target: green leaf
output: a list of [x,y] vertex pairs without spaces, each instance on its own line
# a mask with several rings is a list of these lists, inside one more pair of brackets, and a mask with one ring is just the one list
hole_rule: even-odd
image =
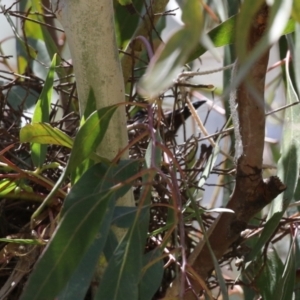
[[256,15],[261,6],[264,1],[262,0],[258,0],[254,2],[250,0],[245,0],[241,6],[241,10],[238,16],[237,21],[236,28],[238,28],[238,30],[236,30],[236,49],[240,62],[244,61],[249,53],[248,52],[248,46],[249,34],[251,26],[256,17]]
[[247,255],[246,260],[247,262],[251,262],[253,260],[259,255],[260,255],[262,247],[268,242],[276,229],[277,228],[282,216],[282,214],[278,212],[279,213],[274,214],[267,222],[265,225],[261,235],[258,240],[253,247],[250,253]]
[[3,179],[1,180],[0,181],[0,196],[3,196],[9,193],[14,190],[17,186],[16,182],[14,181],[9,180],[11,179]]
[[[39,24],[35,22],[25,19],[24,22],[24,30],[26,33],[26,37],[27,37],[38,40],[43,40],[42,30],[42,26]],[[42,7],[41,3],[36,0],[29,0],[31,1],[27,1],[25,8],[24,6],[24,11],[28,10],[29,8],[34,9],[35,13],[36,12],[42,13]],[[31,14],[30,17],[31,20],[40,21],[44,21],[43,18],[39,17],[38,18],[38,14]]]
[[81,300],[85,299],[86,294],[90,286],[92,278],[95,272],[95,268],[99,261],[99,257],[103,249],[104,245],[106,245],[107,232],[109,231],[110,225],[110,219],[106,217],[104,222],[97,234],[100,238],[95,239],[93,243],[84,255],[79,264],[73,273],[67,284],[59,295],[57,300]]
[[[158,289],[160,287],[163,276],[164,270],[163,266],[164,266],[162,258],[156,262],[157,263],[152,264],[153,261],[161,257],[162,253],[160,249],[157,248],[145,254],[143,258],[143,264],[147,269],[143,274],[139,286],[139,299],[146,300],[151,300]],[[148,264],[151,264],[148,268]]]
[[[131,6],[125,7],[117,1],[114,1],[115,15],[115,25],[118,48],[125,49],[127,44],[133,36],[136,30],[139,23],[141,13],[144,6],[144,0],[133,0]],[[137,13],[133,12],[137,11]],[[132,9],[132,14],[131,12]]]
[[[97,235],[100,238],[96,238],[81,260],[81,261],[64,289],[59,295],[58,300],[70,299],[75,300],[84,299],[86,293],[88,289],[93,276],[95,267],[99,259],[101,252],[107,248],[107,243],[111,241],[111,233],[109,229],[111,225],[111,217],[106,218]],[[79,180],[77,184],[72,189],[64,204],[62,215],[80,200],[80,198],[85,196],[86,190],[88,190],[92,193],[96,191],[100,181],[102,184],[101,189],[106,190],[110,188],[114,185],[131,177],[136,174],[139,165],[137,161],[120,161],[119,165],[108,169],[102,164],[97,166],[96,173],[95,175],[95,167],[92,171],[88,171],[89,177],[83,176],[88,180]],[[127,190],[130,185],[127,184],[125,188],[122,188],[116,191],[116,196],[121,196]],[[110,232],[108,238],[106,242],[107,232]],[[115,208],[112,213],[115,214]]]
[[200,188],[204,185],[208,178],[214,166],[220,150],[218,143],[220,139],[219,138],[213,150],[213,152],[210,156],[201,175],[200,179],[198,183],[198,187]]
[[[287,189],[276,198],[276,201],[273,201],[269,212],[268,219],[276,212],[280,212],[283,214],[286,208],[292,199],[297,185],[298,173],[300,162],[300,105],[295,105],[285,110],[283,137],[281,145],[281,157],[278,163],[278,177],[287,185]],[[287,105],[299,101],[297,94],[295,91],[291,80],[287,62],[286,67]]]
[[101,142],[105,134],[109,124],[111,118],[118,107],[115,105],[102,108],[96,111],[90,115],[86,121],[81,127],[78,132],[74,141],[73,147],[68,164],[68,172],[72,172],[78,166],[95,151]]
[[[114,252],[109,262],[96,295],[95,300],[109,299],[114,300],[125,299],[138,300],[139,296],[138,283],[140,279],[143,262],[144,245],[146,241],[149,223],[149,209],[144,208],[150,204],[151,196],[151,184],[157,171],[149,170],[149,172],[143,176],[143,185],[137,213],[135,214],[135,218],[132,225],[127,232],[124,238],[120,243]],[[160,167],[161,155],[161,151],[160,147],[154,147],[154,141],[150,141],[146,153],[146,164],[145,168],[153,167],[153,162]],[[156,142],[160,142],[160,137],[158,131],[156,131]]]
[[142,254],[144,250],[144,246],[146,233],[141,236],[140,233],[141,229],[139,227],[148,222],[148,211],[143,211],[142,213],[138,214],[134,224],[128,231],[126,235],[113,254],[109,262],[103,277],[98,291],[95,298],[96,300],[105,299],[109,299],[113,300],[120,299],[127,299],[138,300],[138,291],[137,282],[139,281],[142,265]]
[[264,261],[263,255],[258,256],[257,260],[253,261],[251,267],[247,269],[247,274],[254,278],[258,276],[255,282],[263,299],[275,299],[277,287],[282,275],[283,269],[284,269],[283,264],[275,249],[272,249],[267,252],[266,257],[266,261]]
[[[235,15],[225,21],[208,32],[208,36],[213,43],[215,47],[219,47],[229,45],[234,43],[235,39],[237,16],[239,15]],[[186,64],[196,59],[205,53],[208,50],[200,44],[192,52],[187,59]],[[291,19],[287,21],[287,24],[282,34],[283,35],[288,34],[295,31],[295,21]]]
[[[122,186],[118,189],[114,186],[120,182],[128,179],[128,175],[134,174],[136,169],[132,167],[132,162],[126,162],[119,165],[106,167],[102,164],[97,164],[87,171],[72,189],[66,199],[62,213],[62,217],[56,231],[36,265],[34,270],[29,278],[27,286],[20,299],[23,300],[33,300],[38,299],[49,300],[55,298],[64,287],[73,274],[76,274],[75,283],[79,280],[79,273],[76,269],[83,258],[86,258],[88,263],[94,262],[102,250],[106,239],[113,214],[113,209],[117,199],[125,194],[130,189],[131,184]],[[92,254],[92,258],[84,257],[97,238],[103,242],[99,245],[97,241],[97,249],[93,249]],[[86,285],[90,281],[85,280]],[[88,186],[93,188],[87,189]]]
[[109,124],[111,118],[117,107],[116,105],[102,108],[96,111],[92,114],[89,117],[79,130],[75,138],[72,150],[66,167],[64,171],[49,194],[43,202],[33,214],[31,218],[33,220],[39,215],[44,208],[49,202],[55,194],[57,190],[63,182],[68,174],[72,172],[86,159],[94,152],[101,142],[105,134]]
[[28,52],[31,57],[32,58],[36,58],[37,54],[36,50],[25,42],[20,36],[16,27],[13,20],[11,18],[8,11],[3,6],[1,7],[7,20],[10,25],[13,32],[16,38],[19,45],[21,45],[21,46],[23,50]]
[[293,0],[293,4],[292,15],[293,19],[297,21],[299,24],[300,22],[300,0]]
[[[250,0],[246,0],[243,4],[237,25],[239,29],[237,33],[236,51],[239,58],[239,69],[235,78],[231,85],[230,89],[236,88],[252,67],[255,62],[276,42],[284,32],[284,30],[288,22],[290,16],[292,5],[292,0],[288,0],[284,1],[280,0],[275,0],[273,4],[270,8],[270,11],[268,17],[268,25],[261,39],[257,43],[254,48],[250,53],[247,49],[247,44],[250,26],[248,25],[256,15],[257,6],[256,5],[259,1],[254,2]],[[247,21],[245,25],[243,25],[245,20]]]
[[49,114],[52,97],[53,89],[53,84],[56,65],[56,54],[55,54],[52,60],[49,70],[43,89],[39,98],[35,106],[35,108],[32,119],[32,123],[43,122],[49,122]]
[[89,92],[86,105],[85,108],[85,110],[82,117],[80,121],[80,126],[82,126],[86,121],[91,114],[97,110],[96,105],[96,100],[95,95],[92,89],[90,89]]
[[68,148],[72,148],[73,144],[73,139],[57,128],[52,127],[50,124],[44,123],[36,123],[32,124],[29,124],[20,129],[20,142],[25,143],[27,142],[32,143],[36,143],[48,145],[56,145],[63,146]]
[[[18,49],[19,71],[22,74],[25,70],[26,65],[29,65],[33,70],[40,78],[45,79],[46,75],[45,70],[47,69],[43,66],[50,64],[50,60],[55,54],[60,52],[50,33],[51,31],[48,27],[41,25],[46,23],[44,16],[44,8],[40,0],[34,0],[26,1],[24,0],[20,6],[23,8],[19,11],[30,11],[31,13],[29,18],[24,19],[23,29],[26,34],[26,42],[33,50],[34,48],[37,55],[36,59],[43,64],[37,64],[32,61],[28,60],[26,49]],[[56,69],[56,72],[59,78],[65,77],[67,73],[65,68],[61,67]],[[57,57],[57,65],[59,65],[61,61],[60,57]],[[64,31],[56,27],[57,31]]]
[[[294,72],[295,76],[296,88],[299,96],[300,94],[300,24],[298,23],[296,24],[295,33],[295,43],[294,48],[292,54],[293,58],[292,62],[294,67]],[[298,2],[300,2],[299,0]]]
[[[117,206],[114,211],[114,215],[113,218],[112,223],[118,227],[123,228],[129,228],[132,224],[133,223],[137,212],[138,212],[139,208],[135,207]],[[149,206],[145,206],[141,209],[144,210],[150,209],[149,208]]]
[[[39,41],[39,46],[37,50],[40,52],[42,48],[44,48],[43,52],[47,52],[47,56],[49,56],[49,58],[53,57],[56,53],[60,53],[60,52],[50,33],[50,30],[46,26],[40,25],[46,23],[44,16],[44,9],[41,0],[30,0],[26,7],[25,6],[24,11],[26,11],[30,8],[36,13],[31,14],[30,19],[37,21],[33,22],[26,20],[25,25],[26,36],[31,39]],[[61,79],[67,75],[66,69],[62,67],[56,69],[56,73]],[[58,55],[57,60],[57,65],[59,65],[61,61],[60,57]],[[57,27],[58,31],[64,31],[62,30]],[[33,43],[36,44],[36,42]]]
[[4,238],[0,238],[0,242],[11,243],[21,244],[30,245],[44,245],[45,243],[45,242],[35,239],[16,239]]
[[277,281],[277,288],[272,299],[278,300],[287,299],[293,299],[293,295],[295,283],[296,266],[295,255],[295,246],[294,248],[295,239],[293,239],[288,253],[286,262],[285,263],[284,270],[280,275],[281,279]]
[[95,299],[138,299],[138,288],[137,284],[139,280],[143,263],[142,259],[147,233],[147,227],[149,220],[149,209],[147,209],[137,213],[134,223],[128,231],[126,235],[114,252],[107,267],[97,294]]
[[[39,98],[36,104],[32,120],[32,123],[45,122],[49,122],[50,107],[52,98],[53,88],[54,77],[56,64],[56,54],[55,54],[51,63],[50,67],[43,89]],[[45,161],[47,149],[47,145],[42,145],[38,143],[31,143],[31,155],[33,163],[37,167],[41,167]]]
[[[252,264],[250,268],[247,268],[247,273],[252,272],[253,278],[258,273],[262,275],[257,280],[263,299],[274,299],[278,300],[287,299],[292,299],[294,288],[296,269],[294,242],[294,239],[291,244],[287,259],[284,265],[282,264],[281,260],[278,256],[274,248],[273,252],[267,252],[268,258],[266,265],[261,273],[261,265],[256,266],[258,260],[262,265],[262,258],[261,253],[258,257]],[[256,271],[254,274],[253,272],[254,267]]]
[[107,218],[111,218],[113,206],[116,200],[112,192],[102,192],[92,195],[88,194],[75,206],[65,216],[61,221],[57,231],[47,246],[44,252],[37,263],[34,271],[29,278],[27,287],[21,297],[21,300],[53,299],[60,292],[76,269],[79,263],[97,236],[99,229],[107,223]]
[[[116,165],[108,165],[104,163],[97,164],[92,167],[83,175],[82,179],[77,182],[72,188],[64,202],[64,204],[61,213],[62,218],[77,202],[81,202],[81,198],[85,196],[87,191],[92,194],[98,191],[105,191],[109,190],[116,185],[128,179],[137,173],[138,169],[138,161],[132,160],[122,160]],[[118,188],[115,192],[116,196],[120,197],[125,194],[130,184],[126,184]]]
[[151,62],[145,75],[142,79],[139,86],[141,93],[145,94],[146,96],[153,97],[157,95],[163,90],[169,87],[178,74],[191,53],[193,51],[197,44],[201,35],[203,27],[202,5],[196,0],[190,0],[186,2],[183,10],[182,19],[185,24],[183,28],[174,34],[167,43],[158,50]]
[[[94,164],[93,160],[89,158],[87,158],[78,166],[77,166],[75,170],[71,172],[71,185],[74,185],[86,171],[87,170]],[[96,100],[92,88],[89,92],[89,93],[85,110],[80,121],[80,128],[85,122],[87,118],[95,111],[96,111]]]

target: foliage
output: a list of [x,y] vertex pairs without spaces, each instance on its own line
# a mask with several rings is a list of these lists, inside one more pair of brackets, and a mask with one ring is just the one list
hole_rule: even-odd
[[[228,299],[233,292],[243,299],[299,299],[299,211],[299,98],[300,86],[299,59],[300,47],[299,0],[275,0],[270,7],[262,6],[264,1],[245,0],[238,9],[235,1],[178,1],[182,14],[183,26],[162,44],[161,36],[167,20],[179,10],[166,10],[166,1],[146,2],[142,0],[114,1],[116,35],[124,76],[127,102],[96,109],[94,89],[90,90],[85,111],[80,116],[75,78],[64,31],[56,20],[56,8],[45,1],[30,0],[17,2],[8,7],[2,6],[2,15],[10,26],[17,58],[3,51],[6,41],[1,41],[1,72],[0,226],[1,268],[0,299],[134,299],[195,299],[197,294],[213,299]],[[106,134],[117,109],[126,109],[129,144],[112,159],[98,155],[97,150]],[[199,84],[195,78],[201,75],[207,81],[208,72],[190,71],[207,59],[206,52],[223,61],[224,86],[216,87],[218,83]],[[265,120],[279,123],[283,130],[281,143],[271,144],[265,136]],[[273,43],[280,51],[279,61],[267,70],[258,70],[268,59],[267,55]],[[223,126],[213,133],[207,126],[215,110],[223,113],[218,115]],[[118,206],[117,201],[129,191],[133,191],[136,206]],[[280,82],[285,92],[286,102],[282,107],[268,96],[278,92]],[[282,68],[272,83],[265,84],[265,78],[274,68]],[[190,115],[198,131],[191,135],[185,121]],[[199,116],[191,102],[204,100],[199,106],[206,113]],[[265,143],[265,149],[271,149],[267,164],[263,162],[262,152]],[[124,231],[124,238],[118,242],[114,228]],[[236,58],[240,59],[232,73],[228,71]],[[172,100],[172,114],[167,113],[166,104]],[[123,159],[121,154],[129,149],[130,159]],[[101,274],[94,275],[98,265],[102,268]],[[224,59],[220,47],[229,55]],[[225,267],[236,269],[227,274]],[[233,102],[230,114],[229,97]],[[260,30],[253,29],[255,23]],[[245,128],[249,125],[250,134]]]

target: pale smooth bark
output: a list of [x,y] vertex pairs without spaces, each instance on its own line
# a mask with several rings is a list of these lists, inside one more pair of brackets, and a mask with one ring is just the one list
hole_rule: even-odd
[[[125,101],[124,83],[119,58],[114,27],[114,21],[113,0],[58,0],[54,6],[57,5],[57,16],[64,28],[70,50],[75,73],[80,110],[82,116],[86,106],[89,92],[92,87],[95,95],[97,109]],[[126,126],[126,118],[124,106],[120,106],[115,113],[110,123],[106,134],[97,151],[99,155],[110,160],[114,158],[118,153],[128,145],[128,138]],[[134,202],[132,193],[131,192],[118,201],[118,205],[133,206]],[[118,239],[122,238],[124,234],[124,229],[116,232]],[[124,159],[129,157],[128,150],[122,155]]]

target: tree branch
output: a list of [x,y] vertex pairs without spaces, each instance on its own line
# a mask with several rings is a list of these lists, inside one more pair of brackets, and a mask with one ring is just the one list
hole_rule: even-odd
[[[236,124],[238,131],[237,141],[239,145],[241,154],[237,157],[236,178],[236,182],[234,191],[226,208],[232,209],[235,213],[234,214],[222,213],[208,231],[208,240],[216,258],[220,259],[224,254],[239,237],[241,232],[245,229],[250,219],[287,187],[275,175],[264,181],[262,177],[262,161],[264,145],[265,127],[264,93],[265,79],[269,56],[269,52],[265,52],[260,58],[234,93],[234,103],[230,106],[235,109],[237,104],[237,114],[238,124]],[[191,255],[188,260],[189,265],[193,267],[197,274],[204,279],[210,274],[214,267],[213,261],[208,247],[203,239],[197,246]],[[263,35],[267,22],[268,16],[268,7],[264,4],[258,13],[250,29],[248,40],[247,52],[252,51],[254,47]],[[187,274],[191,287],[185,294],[184,299],[187,300],[197,299],[196,295],[203,289],[200,284],[192,275]],[[178,299],[179,291],[179,284],[176,282],[168,292],[166,299]],[[236,68],[237,72],[241,66],[237,62]]]

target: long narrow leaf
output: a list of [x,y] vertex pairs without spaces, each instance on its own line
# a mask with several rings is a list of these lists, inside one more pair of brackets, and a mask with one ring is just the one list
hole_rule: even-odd
[[6,179],[1,179],[0,182],[0,196],[3,196],[14,190],[17,186],[16,182],[9,179],[8,179],[4,178]]
[[[280,0],[275,0],[273,5],[269,7],[268,20],[268,25],[261,39],[255,46],[253,50],[249,53],[246,51],[247,47],[246,43],[249,30],[249,22],[251,22],[251,18],[256,18],[257,4],[263,2],[259,1],[254,2],[250,0],[246,0],[243,4],[239,18],[239,30],[237,30],[237,40],[236,49],[240,64],[239,69],[234,81],[231,85],[231,89],[235,89],[247,74],[255,62],[277,41],[283,33],[288,22],[292,7],[292,0],[288,0],[284,1]],[[243,24],[245,20],[249,20],[244,27]],[[249,11],[251,12],[249,17]]]
[[[292,53],[293,57],[293,61],[294,71],[295,75],[296,87],[295,87],[298,93],[298,97],[300,94],[300,23],[297,23],[295,27],[295,43],[294,48]],[[299,6],[300,6],[300,1],[297,1]],[[300,18],[300,14],[298,10],[299,20]]]
[[[235,39],[237,15],[235,15],[214,28],[208,32],[208,35],[215,47],[219,47],[229,45],[234,43]],[[186,63],[190,62],[196,59],[205,53],[208,50],[200,44],[196,48],[188,58]],[[287,24],[282,34],[283,35],[291,33],[295,30],[295,21],[291,18],[287,23]]]
[[[50,107],[52,98],[53,88],[54,77],[56,64],[56,53],[52,60],[50,67],[43,89],[39,98],[36,104],[32,120],[32,123],[49,122]],[[47,150],[47,146],[36,143],[31,143],[31,155],[33,163],[36,167],[40,167],[43,165],[46,155]]]
[[134,0],[132,1],[134,9],[131,14],[127,7],[125,7],[119,3],[114,3],[115,11],[115,23],[117,43],[119,48],[124,49],[126,48],[126,44],[130,41],[139,23],[139,17],[140,19],[139,13],[141,14],[144,4],[144,0]]
[[[115,214],[113,210],[109,212],[109,217],[106,217],[97,235],[100,238],[96,238],[82,259],[80,263],[72,275],[67,285],[57,298],[60,300],[77,300],[84,299],[86,293],[88,289],[94,273],[94,270],[98,262],[99,256],[106,246],[106,238],[111,226],[112,218],[111,213]],[[131,177],[138,171],[138,163],[135,161],[121,161],[117,167],[112,167],[108,169],[103,164],[97,166],[97,178],[94,173],[87,172],[90,174],[90,178],[84,177],[90,180],[79,180],[78,184],[75,185],[71,191],[69,197],[66,199],[62,215],[80,200],[81,197],[84,197],[86,190],[95,191],[95,187],[99,185],[99,182],[102,182],[101,190],[107,190],[114,185]],[[128,184],[123,191],[124,187],[116,191],[116,196],[121,196],[128,188]]]
[[[71,184],[74,185],[80,178],[85,172],[87,170],[94,164],[93,160],[89,158],[87,158],[80,164],[71,172]],[[92,89],[89,92],[89,93],[85,109],[80,121],[80,127],[83,125],[91,114],[96,111],[96,101],[94,93]]]
[[140,86],[141,92],[148,96],[153,97],[170,85],[177,75],[187,59],[196,46],[201,36],[203,25],[202,7],[198,0],[188,0],[183,8],[182,20],[185,24],[185,26],[173,35],[167,43],[166,46],[162,46],[155,55],[145,75],[140,82]]
[[[298,172],[300,165],[300,104],[287,109],[285,113],[285,121],[283,133],[283,138],[281,150],[281,157],[278,163],[278,175],[288,187],[284,192],[285,193],[280,194],[272,204],[269,212],[268,219],[276,212],[284,212],[286,208],[292,199],[296,188],[298,176]],[[287,96],[287,105],[299,101],[297,94],[292,84],[290,76],[287,62],[286,66]]]
[[[25,12],[30,8],[36,12],[35,14],[31,14],[30,19],[37,21],[33,22],[28,20],[27,19],[25,24],[26,28],[25,27],[27,37],[38,40],[41,45],[45,48],[50,58],[54,56],[55,53],[59,53],[58,43],[55,43],[48,28],[40,24],[46,23],[44,16],[44,8],[42,2],[38,0],[29,0],[27,5],[24,9]],[[60,79],[67,76],[67,72],[65,68],[56,68],[56,73]],[[60,57],[58,55],[57,60],[57,65],[59,65],[61,61]],[[63,29],[56,28],[60,31]]]
[[57,128],[53,127],[47,123],[32,123],[34,124],[29,124],[20,129],[20,142],[25,143],[27,142],[32,143],[37,143],[46,145],[50,145],[50,144],[62,146],[69,148],[72,148],[74,140],[62,131]]
[[[97,300],[107,299],[114,300],[120,300],[124,299],[139,300],[139,284],[143,262],[143,255],[149,224],[149,210],[144,207],[149,205],[151,197],[151,184],[156,172],[150,170],[148,174],[144,175],[143,180],[144,185],[141,193],[139,209],[136,214],[132,225],[127,232],[125,237],[120,243],[114,252],[105,271],[101,284],[95,298]],[[150,168],[154,161],[156,165],[160,165],[161,157],[161,151],[159,147],[153,147],[153,141],[150,141],[146,153],[146,167]],[[160,137],[157,131],[156,137],[157,141],[160,141]]]
[[[148,267],[142,277],[140,284],[139,294],[140,298],[138,299],[149,300],[153,299],[153,296],[158,289],[161,284],[161,281],[163,277],[163,271],[164,273],[163,265],[163,261],[160,259],[155,263]],[[158,259],[162,254],[160,249],[158,248],[157,248],[145,254],[143,258],[143,263],[144,267],[147,267],[147,265],[152,263],[155,259]]]
[[[87,171],[73,188],[77,192],[70,192],[66,200],[66,207],[62,213],[62,218],[53,237],[47,246],[43,254],[37,263],[34,270],[29,279],[27,287],[21,297],[21,300],[48,299],[54,299],[67,283],[83,258],[95,240],[99,238],[98,234],[101,232],[101,244],[96,243],[98,248],[89,262],[94,262],[103,248],[109,228],[113,214],[113,209],[117,199],[125,194],[130,188],[130,184],[120,187],[119,191],[106,188],[124,180],[125,175],[132,175],[135,170],[129,162],[126,169],[123,165],[103,169],[103,164],[97,164]],[[92,183],[93,188],[87,190],[86,187]],[[78,283],[79,276],[74,280]],[[89,277],[84,283],[89,283]],[[101,177],[105,178],[104,183]]]
[[117,106],[108,106],[100,109],[91,114],[84,124],[82,126],[76,136],[73,147],[68,164],[68,171],[71,172],[82,162],[89,157],[92,152],[94,152],[101,142],[105,134],[109,124],[110,120],[117,108]]
[[32,217],[33,220],[38,216],[47,204],[55,194],[57,190],[64,181],[67,175],[73,171],[86,159],[94,152],[99,145],[103,138],[105,134],[112,116],[117,108],[117,106],[108,106],[100,109],[91,114],[84,124],[83,124],[75,138],[71,154],[66,167],[64,171],[49,194],[44,201],[33,214]]
[[273,299],[276,300],[289,299],[293,299],[293,295],[295,283],[296,266],[295,255],[295,239],[293,239],[287,257],[284,270],[282,274],[281,280],[277,281],[277,289],[275,294],[274,292],[274,296]]
[[264,257],[262,254],[257,257],[247,269],[245,274],[249,279],[256,278],[255,283],[263,299],[275,299],[276,293],[277,287],[278,289],[278,284],[281,279],[282,274],[284,267],[282,261],[277,253],[276,249],[269,249]]
[[[27,51],[28,49],[28,52],[32,58],[36,58],[37,54],[35,50],[31,46],[26,44],[24,40],[23,40],[19,34],[14,22],[13,21],[11,18],[9,13],[7,12],[4,14],[7,19],[8,23],[9,23],[14,34],[18,42],[21,46],[24,51]],[[6,10],[2,5],[1,8],[4,13],[6,11]]]

